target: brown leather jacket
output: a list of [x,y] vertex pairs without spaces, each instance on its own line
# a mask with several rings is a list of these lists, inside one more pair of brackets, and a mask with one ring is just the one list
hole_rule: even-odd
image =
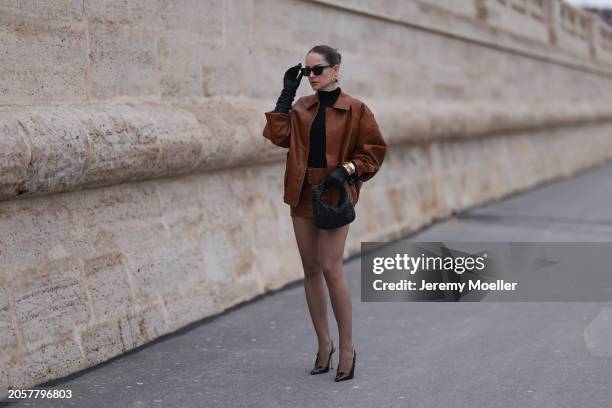
[[[358,178],[354,186],[347,185],[353,199],[353,204],[357,202],[362,184],[374,176],[380,168],[386,153],[387,145],[380,131],[373,114],[366,104],[350,96],[342,89],[333,107],[326,107],[325,120],[327,173],[331,172],[336,166],[350,160],[355,163]],[[267,122],[262,135],[278,146],[288,148],[284,182],[284,202],[294,206],[298,205],[307,167],[310,136],[310,128],[318,110],[319,101],[316,93],[298,98],[289,113],[270,111],[265,113]]]

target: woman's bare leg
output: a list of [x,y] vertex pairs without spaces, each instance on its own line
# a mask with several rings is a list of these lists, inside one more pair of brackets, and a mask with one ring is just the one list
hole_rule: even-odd
[[337,370],[340,372],[345,372],[350,370],[352,363],[353,354],[352,331],[352,312],[351,293],[342,269],[343,265],[343,253],[346,239],[350,224],[338,228],[326,230],[320,230],[320,235],[319,244],[322,270],[329,289],[332,306],[338,325],[340,353],[339,361]]
[[304,287],[309,311],[318,340],[319,353],[319,357],[316,363],[319,366],[326,365],[331,349],[331,339],[329,333],[327,313],[327,297],[324,279],[321,266],[319,250],[319,230],[315,224],[313,219],[292,217],[294,231],[304,271]]

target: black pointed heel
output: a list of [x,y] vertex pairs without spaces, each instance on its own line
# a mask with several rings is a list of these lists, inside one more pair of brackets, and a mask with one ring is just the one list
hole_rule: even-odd
[[330,368],[333,368],[332,354],[336,351],[335,350],[332,340],[332,346],[328,359],[327,364],[324,366],[317,367],[316,364],[318,357],[319,353],[318,352],[316,353],[315,366],[310,372],[311,375],[313,375],[325,373],[330,371]]
[[357,350],[353,349],[353,359],[352,366],[349,372],[337,372],[335,379],[335,383],[336,382],[353,379],[352,378],[354,377],[354,373],[356,361],[356,351]]

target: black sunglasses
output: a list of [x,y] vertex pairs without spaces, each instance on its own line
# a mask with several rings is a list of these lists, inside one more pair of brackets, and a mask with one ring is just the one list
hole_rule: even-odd
[[311,68],[312,67],[307,67],[301,68],[301,71],[302,75],[307,77],[311,74],[309,73],[312,72],[317,76],[322,74],[324,68],[328,67],[332,67],[332,65],[326,65],[324,66],[318,65]]

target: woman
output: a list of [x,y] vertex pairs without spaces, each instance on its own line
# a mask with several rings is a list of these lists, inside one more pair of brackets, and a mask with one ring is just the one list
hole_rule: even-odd
[[[318,353],[311,374],[327,373],[332,367],[332,354],[336,351],[328,330],[325,284],[329,290],[332,306],[338,325],[340,354],[335,381],[350,380],[354,375],[356,353],[352,340],[352,309],[350,291],[342,271],[343,255],[349,224],[335,229],[319,229],[314,222],[310,191],[325,177],[335,178],[349,191],[353,205],[357,203],[362,184],[377,173],[384,159],[387,146],[371,111],[363,102],[350,96],[337,85],[341,59],[341,55],[337,50],[325,45],[317,45],[306,54],[304,68],[299,64],[287,70],[283,79],[284,87],[274,110],[265,113],[267,122],[262,135],[278,146],[288,148],[284,182],[284,201],[290,205],[290,213],[305,276],[304,285],[309,311],[318,340]],[[316,94],[301,97],[291,106],[303,75],[307,77]],[[330,205],[339,202],[339,189],[329,189],[321,199]]]

